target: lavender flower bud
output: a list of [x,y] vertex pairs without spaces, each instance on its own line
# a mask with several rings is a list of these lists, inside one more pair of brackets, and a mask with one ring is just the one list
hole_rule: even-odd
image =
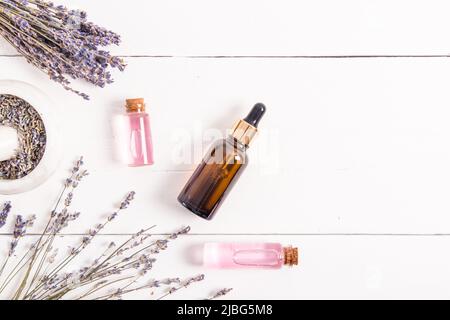
[[5,202],[1,211],[0,212],[0,228],[2,228],[5,224],[9,214],[12,207],[10,202]]

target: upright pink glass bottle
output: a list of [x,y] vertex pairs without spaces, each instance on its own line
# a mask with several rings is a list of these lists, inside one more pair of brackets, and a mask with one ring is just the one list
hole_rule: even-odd
[[126,136],[125,147],[125,160],[129,166],[135,167],[140,166],[152,165],[154,164],[152,139],[149,114],[146,112],[144,99],[140,98],[138,99],[130,99],[126,100],[126,107],[127,113],[125,117],[125,132]]
[[221,269],[242,269],[249,268],[272,269],[281,269],[283,265],[290,266],[294,266],[298,265],[298,249],[291,247],[284,247],[280,244],[272,243],[252,243],[245,244],[231,243],[208,243],[204,245],[204,251],[203,262],[205,267]]

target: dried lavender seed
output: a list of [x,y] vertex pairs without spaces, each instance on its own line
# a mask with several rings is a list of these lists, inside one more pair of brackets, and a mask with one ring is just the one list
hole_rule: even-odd
[[24,177],[28,175],[38,166],[44,155],[47,141],[47,137],[44,123],[38,112],[26,101],[14,95],[4,94],[0,96],[0,126],[7,126],[15,129],[18,133],[19,146],[12,158],[0,162],[0,180],[16,180]]

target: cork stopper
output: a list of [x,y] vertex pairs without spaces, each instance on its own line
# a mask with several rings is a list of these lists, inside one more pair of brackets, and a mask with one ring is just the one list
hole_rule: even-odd
[[284,262],[286,266],[291,266],[289,267],[296,266],[297,266],[299,262],[298,252],[298,248],[289,247],[285,247],[287,248],[284,248]]
[[139,112],[145,112],[145,102],[143,98],[137,98],[135,99],[127,99],[126,102],[126,109],[128,113]]

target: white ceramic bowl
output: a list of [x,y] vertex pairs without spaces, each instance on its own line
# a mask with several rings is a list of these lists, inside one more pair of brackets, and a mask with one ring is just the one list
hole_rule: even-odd
[[[7,94],[14,95],[26,101],[36,109],[45,125],[47,142],[45,151],[43,157],[37,167],[25,177],[15,180],[0,180],[0,195],[8,195],[21,193],[32,190],[47,180],[54,172],[58,166],[62,155],[61,141],[58,132],[56,123],[51,113],[54,109],[53,103],[43,92],[31,85],[24,82],[9,80],[0,80],[0,94]],[[12,135],[3,131],[5,136],[3,139],[10,139]],[[4,143],[3,148],[10,148],[10,143]],[[4,153],[9,151],[3,150]],[[3,138],[0,135],[0,140]]]

